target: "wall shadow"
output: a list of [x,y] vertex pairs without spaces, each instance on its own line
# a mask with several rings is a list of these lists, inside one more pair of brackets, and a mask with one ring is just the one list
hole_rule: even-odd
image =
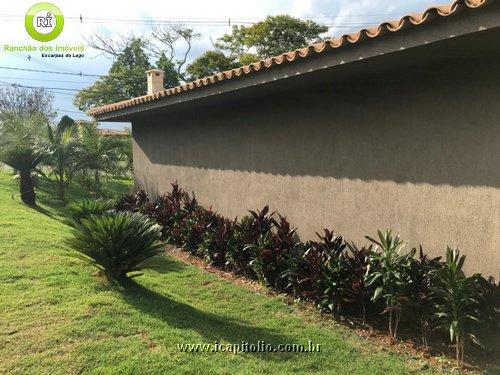
[[147,117],[133,122],[133,133],[136,144],[150,162],[156,165],[170,165],[212,170],[232,170],[295,176],[315,176],[369,180],[455,185],[500,187],[500,119],[499,95],[496,87],[500,86],[500,76],[490,74],[500,62],[498,56],[488,59],[477,58],[471,70],[468,60],[382,73],[367,77],[338,81],[324,72],[324,80],[315,79],[315,86],[298,86],[291,90],[266,94],[265,89],[251,97],[240,99],[226,99],[222,102],[208,105],[198,104],[194,107],[156,117]]

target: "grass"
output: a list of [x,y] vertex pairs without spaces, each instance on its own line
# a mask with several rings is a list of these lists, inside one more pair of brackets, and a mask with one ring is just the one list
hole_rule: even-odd
[[[440,369],[432,367],[419,360],[394,353],[358,337],[331,321],[315,319],[302,310],[286,304],[278,297],[262,295],[164,255],[151,260],[144,275],[136,279],[134,288],[126,289],[111,285],[97,275],[95,269],[67,255],[67,249],[62,241],[70,232],[63,222],[64,208],[46,192],[39,193],[40,209],[29,209],[12,197],[11,175],[0,171],[0,372],[10,374],[57,373],[134,374],[138,373],[159,374],[275,374],[306,374],[310,373],[337,374],[372,374],[443,373]],[[191,343],[238,343],[243,340],[254,344],[259,340],[274,344],[306,344],[309,339],[321,345],[321,353],[187,353],[179,351],[177,345]],[[125,181],[118,181],[113,188],[124,192],[129,184]],[[72,198],[85,196],[82,191],[74,188],[69,192]]]

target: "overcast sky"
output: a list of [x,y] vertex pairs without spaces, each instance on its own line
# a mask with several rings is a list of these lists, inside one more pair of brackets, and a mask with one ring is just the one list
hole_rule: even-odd
[[[331,27],[326,35],[335,36],[360,29],[364,25],[374,25],[386,20],[398,18],[404,14],[422,11],[436,2],[432,0],[284,0],[280,1],[258,0],[249,1],[227,0],[198,1],[190,0],[142,0],[138,1],[74,0],[50,1],[60,8],[65,18],[64,30],[58,38],[46,44],[53,45],[84,43],[81,35],[87,35],[97,30],[111,34],[132,32],[139,34],[147,32],[149,27],[120,22],[106,21],[97,23],[86,19],[103,19],[150,20],[176,18],[181,19],[202,19],[219,22],[231,19],[236,20],[256,21],[264,18],[268,15],[289,14],[297,17],[313,19],[317,22],[337,26]],[[106,74],[112,62],[96,51],[86,47],[85,58],[79,59],[55,58],[41,58],[41,52],[12,54],[3,51],[5,44],[14,45],[24,44],[41,45],[29,37],[24,27],[24,16],[29,8],[39,1],[14,0],[0,2],[0,66],[68,72],[82,72],[88,74]],[[87,77],[71,76],[0,69],[0,83],[6,82],[32,86],[57,87],[79,89],[88,86],[94,79]],[[193,26],[203,37],[195,42],[190,57],[190,61],[211,47],[211,41],[230,31],[230,25],[216,26]],[[76,119],[88,118],[73,105],[71,92],[56,94],[56,106],[60,111],[60,115],[67,114]],[[103,127],[122,127],[123,125],[104,124]],[[83,23],[71,17],[79,18],[81,14]],[[27,60],[28,55],[35,59]]]

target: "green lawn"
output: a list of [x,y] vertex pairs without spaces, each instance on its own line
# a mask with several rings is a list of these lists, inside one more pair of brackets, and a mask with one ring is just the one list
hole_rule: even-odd
[[[62,207],[47,193],[39,192],[41,209],[28,209],[12,196],[11,176],[3,171],[0,175],[0,372],[25,374],[90,373],[145,374],[286,374],[290,373],[373,374],[440,373],[419,360],[405,357],[376,346],[330,321],[310,317],[301,309],[289,306],[279,298],[262,295],[165,256],[157,257],[151,261],[144,275],[135,279],[138,285],[129,291],[112,286],[97,276],[93,268],[67,256],[63,239],[69,232],[61,217]],[[263,341],[274,344],[303,344],[310,340],[321,345],[321,352],[312,354],[298,353],[185,353],[178,350],[177,344],[222,342],[231,343]],[[123,191],[127,189],[128,181],[115,182],[114,188]],[[85,196],[81,191],[73,190],[71,196]]]

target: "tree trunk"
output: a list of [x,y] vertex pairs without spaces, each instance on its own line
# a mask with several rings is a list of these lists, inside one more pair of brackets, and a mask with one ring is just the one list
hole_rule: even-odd
[[362,324],[365,325],[366,319],[366,305],[364,300],[363,298],[362,305]]
[[62,202],[65,203],[65,183],[62,177],[60,176],[58,183],[59,197]]
[[393,336],[392,325],[392,310],[390,310],[389,313],[389,333],[391,337]]
[[20,191],[21,199],[26,205],[31,206],[36,206],[36,197],[30,171],[19,171],[20,179]]
[[397,336],[397,333],[399,324],[400,316],[400,311],[397,311],[396,314],[396,318],[394,328],[394,330],[393,336],[396,340]]

